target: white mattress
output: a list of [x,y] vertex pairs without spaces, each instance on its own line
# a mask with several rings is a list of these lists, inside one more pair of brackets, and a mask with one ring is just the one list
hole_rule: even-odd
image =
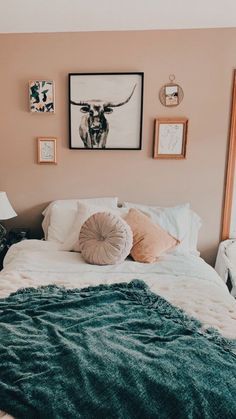
[[[4,269],[0,274],[0,298],[5,297],[20,288],[29,287],[36,287],[49,284],[55,284],[69,288],[79,288],[102,283],[109,284],[117,282],[128,282],[134,279],[140,279],[146,282],[152,291],[164,297],[170,302],[186,311],[190,315],[195,317],[203,322],[204,327],[212,326],[219,330],[225,337],[236,338],[236,300],[230,295],[226,286],[215,270],[203,261],[200,257],[191,255],[180,256],[168,255],[161,258],[157,264],[143,264],[128,260],[119,265],[105,266],[90,265],[84,262],[79,253],[59,251],[56,243],[33,240],[27,240],[12,246],[9,250],[4,261]],[[11,417],[0,412],[0,417],[6,419]]]

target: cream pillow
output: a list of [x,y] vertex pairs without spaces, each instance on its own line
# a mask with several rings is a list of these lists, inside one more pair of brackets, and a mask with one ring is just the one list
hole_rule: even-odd
[[105,212],[98,212],[89,217],[81,227],[79,238],[81,253],[87,263],[101,265],[109,265],[121,263],[129,254],[132,247],[133,239],[133,235],[130,227],[122,218],[111,213]]
[[79,238],[80,230],[84,222],[92,215],[98,212],[110,212],[116,215],[120,216],[128,214],[128,209],[116,208],[109,208],[108,206],[92,205],[85,203],[81,201],[78,201],[78,206],[76,216],[73,224],[66,239],[62,245],[60,250],[71,251],[75,251],[80,252]]
[[134,260],[140,262],[152,263],[156,262],[159,257],[168,250],[172,248],[178,244],[178,241],[159,226],[153,223],[149,217],[145,215],[141,212],[135,209],[131,208],[128,214],[123,218],[130,226],[133,233],[133,246],[131,250],[131,255]]
[[118,198],[116,197],[102,197],[100,198],[69,199],[61,200],[57,200],[52,202],[46,207],[42,213],[44,217],[42,224],[42,226],[46,240],[59,242],[62,243],[64,242],[74,222],[75,217],[77,212],[77,204],[79,200],[87,204],[92,205],[97,205],[112,208],[117,208]]
[[77,212],[77,208],[69,208],[56,205],[53,205],[51,209],[50,216],[50,223],[48,227],[47,234],[47,240],[53,242],[63,243],[68,235],[74,222]]

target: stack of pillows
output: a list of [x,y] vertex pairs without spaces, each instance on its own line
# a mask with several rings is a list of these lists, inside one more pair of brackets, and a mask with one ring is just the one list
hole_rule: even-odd
[[198,255],[197,246],[198,233],[201,225],[200,217],[190,209],[189,204],[166,208],[136,204],[125,202],[120,209],[117,205],[117,198],[98,198],[90,199],[55,201],[49,205],[43,213],[44,219],[42,226],[47,240],[59,242],[60,250],[80,252],[87,263],[102,265],[122,263],[129,254],[136,262],[153,263],[157,261],[160,256],[167,252],[174,254],[193,254]]

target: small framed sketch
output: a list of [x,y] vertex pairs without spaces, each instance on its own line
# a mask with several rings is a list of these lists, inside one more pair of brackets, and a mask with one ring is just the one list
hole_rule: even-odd
[[154,150],[154,159],[185,159],[186,157],[187,136],[188,120],[187,118],[159,118],[155,120],[155,127]]
[[51,163],[56,164],[57,162],[56,149],[56,138],[52,137],[39,137],[38,139],[37,137],[38,155],[38,163]]
[[30,108],[30,112],[43,113],[55,113],[55,93],[54,82],[50,80],[31,80],[29,83],[29,96]]

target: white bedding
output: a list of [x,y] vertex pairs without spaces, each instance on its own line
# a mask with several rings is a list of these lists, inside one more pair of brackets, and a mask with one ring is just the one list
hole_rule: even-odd
[[90,265],[84,262],[80,253],[59,251],[57,243],[34,240],[27,240],[12,246],[8,252],[4,261],[4,269],[0,275],[0,298],[6,296],[22,287],[35,287],[52,283],[70,288],[79,288],[102,283],[108,284],[116,282],[127,282],[133,279],[142,279],[147,283],[152,291],[162,296],[175,305],[183,309],[188,313],[202,321],[205,326],[215,326],[225,337],[236,338],[236,300],[230,295],[226,286],[215,270],[208,265],[199,257],[192,255],[166,255],[161,258],[158,263],[150,264],[145,264],[127,260],[123,263],[118,265],[104,266]]
[[[4,269],[0,274],[0,298],[5,297],[23,287],[36,287],[49,284],[55,284],[69,288],[83,287],[103,283],[108,284],[116,282],[128,282],[134,279],[140,279],[146,282],[152,291],[162,296],[172,303],[203,322],[204,327],[212,326],[219,330],[225,337],[236,338],[236,300],[230,295],[226,286],[215,270],[208,265],[199,257],[191,255],[164,255],[157,264],[144,264],[128,260],[119,265],[107,266],[87,265],[79,253],[59,251],[57,243],[34,240],[27,240],[12,246],[9,250],[4,261]],[[0,418],[8,419],[12,417],[0,412]]]

